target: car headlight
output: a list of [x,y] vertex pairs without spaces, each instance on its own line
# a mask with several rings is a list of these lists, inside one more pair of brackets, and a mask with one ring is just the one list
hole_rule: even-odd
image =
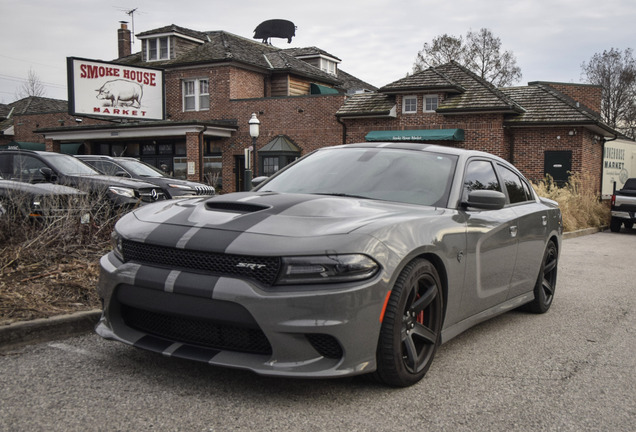
[[123,239],[121,235],[115,231],[114,230],[111,234],[111,243],[113,251],[113,252],[117,258],[123,262],[124,261],[123,252]]
[[286,257],[282,259],[282,269],[277,284],[281,285],[296,284],[307,284],[330,283],[359,281],[370,278],[377,273],[379,266],[375,261],[365,255],[357,254],[346,254],[342,255],[311,256],[299,257]]
[[193,188],[189,186],[185,185],[177,184],[168,184],[169,187],[174,188],[186,190],[193,190]]
[[126,188],[113,186],[108,187],[109,191],[117,195],[122,196],[129,198],[135,198],[135,194],[133,189]]

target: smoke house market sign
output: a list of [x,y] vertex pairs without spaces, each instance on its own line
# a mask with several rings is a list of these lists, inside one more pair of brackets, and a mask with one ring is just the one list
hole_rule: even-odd
[[67,61],[67,70],[69,86],[69,114],[74,115],[89,115],[122,118],[160,120],[165,118],[164,91],[164,82],[163,71],[159,69],[134,67],[99,61],[69,57]]

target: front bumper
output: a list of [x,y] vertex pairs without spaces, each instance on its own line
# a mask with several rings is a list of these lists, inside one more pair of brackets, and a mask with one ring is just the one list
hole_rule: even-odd
[[130,263],[122,263],[111,253],[101,258],[101,272],[98,290],[104,304],[104,311],[96,329],[100,336],[166,355],[200,361],[215,365],[246,369],[265,375],[305,377],[335,377],[373,372],[376,368],[375,355],[381,323],[380,316],[388,288],[382,273],[364,283],[306,287],[265,288],[250,280],[193,273]]

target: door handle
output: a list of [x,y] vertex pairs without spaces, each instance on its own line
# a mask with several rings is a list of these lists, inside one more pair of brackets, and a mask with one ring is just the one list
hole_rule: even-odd
[[517,235],[518,231],[518,227],[516,226],[511,226],[510,229],[510,233],[511,237],[515,238]]

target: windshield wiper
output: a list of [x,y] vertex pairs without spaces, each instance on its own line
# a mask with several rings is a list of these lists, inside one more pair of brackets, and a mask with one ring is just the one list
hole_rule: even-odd
[[326,192],[316,192],[312,194],[319,195],[329,196],[340,197],[354,198],[365,199],[372,199],[366,196],[356,195],[344,193]]

